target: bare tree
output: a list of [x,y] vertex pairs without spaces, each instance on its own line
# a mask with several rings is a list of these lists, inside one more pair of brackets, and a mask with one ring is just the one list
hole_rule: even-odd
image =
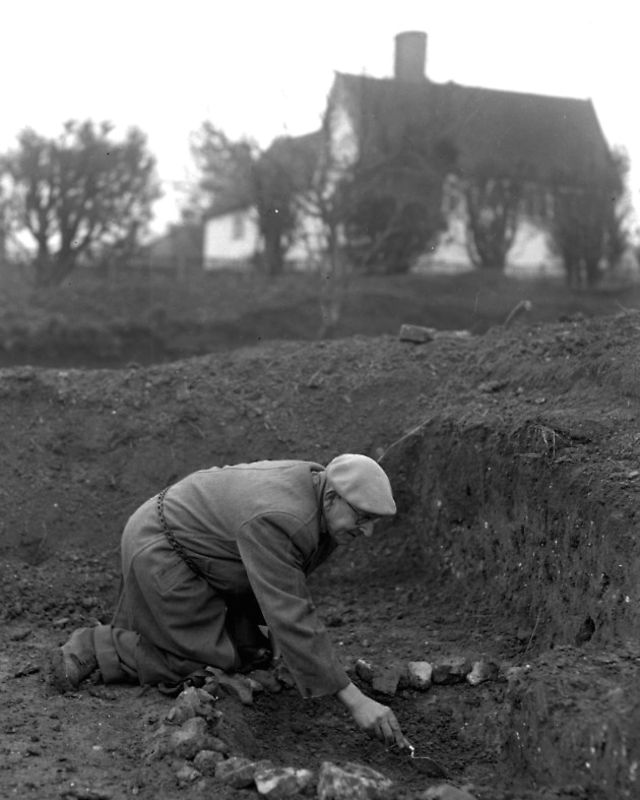
[[36,285],[57,285],[75,268],[81,258],[89,259],[100,251],[136,236],[151,217],[152,202],[160,195],[154,175],[155,161],[146,148],[146,137],[137,129],[130,130],[123,141],[116,141],[111,137],[112,127],[108,122],[96,126],[90,121],[69,121],[58,138],[48,139],[28,128],[18,136],[18,148],[4,158],[12,181],[19,209],[18,225],[33,236],[37,248],[34,263]]
[[295,194],[295,203],[297,224],[295,233],[297,241],[306,247],[308,264],[314,266],[319,283],[319,300],[321,316],[321,324],[317,335],[321,338],[329,336],[335,329],[340,319],[352,271],[352,264],[346,252],[344,230],[345,208],[348,201],[344,189],[346,180],[344,170],[332,151],[326,131],[321,131],[312,169],[307,173],[304,184],[300,184]]

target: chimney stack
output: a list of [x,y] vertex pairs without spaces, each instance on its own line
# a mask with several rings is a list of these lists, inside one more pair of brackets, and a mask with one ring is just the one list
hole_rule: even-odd
[[406,31],[395,35],[395,61],[394,76],[396,80],[412,82],[425,80],[427,34],[419,31]]

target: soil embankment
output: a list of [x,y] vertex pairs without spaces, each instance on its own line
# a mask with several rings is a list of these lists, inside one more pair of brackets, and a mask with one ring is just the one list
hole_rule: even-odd
[[[435,686],[426,695],[403,691],[386,701],[394,706],[409,736],[447,766],[454,782],[468,785],[476,798],[508,798],[519,780],[523,798],[634,797],[638,758],[637,716],[629,688],[637,681],[638,494],[640,486],[639,316],[632,311],[615,317],[493,330],[468,339],[445,338],[419,347],[386,337],[275,344],[144,368],[89,371],[19,367],[0,371],[3,520],[2,605],[4,621],[1,689],[11,711],[2,736],[9,769],[0,772],[0,793],[28,797],[59,796],[75,780],[109,796],[169,797],[176,788],[171,764],[133,766],[163,699],[124,686],[106,695],[80,693],[63,702],[48,695],[37,669],[43,650],[75,626],[107,617],[117,588],[117,542],[123,522],[136,505],[175,477],[199,466],[260,458],[296,457],[326,460],[342,450],[384,455],[402,509],[398,521],[365,550],[358,543],[314,578],[314,593],[346,664],[361,656],[380,664],[457,654],[495,659],[511,679],[479,686]],[[260,753],[280,763],[315,766],[321,759],[370,763],[394,779],[408,797],[434,783],[355,731],[331,701],[300,704],[294,693],[262,698],[246,714]],[[182,787],[181,797],[197,796],[195,787]]]

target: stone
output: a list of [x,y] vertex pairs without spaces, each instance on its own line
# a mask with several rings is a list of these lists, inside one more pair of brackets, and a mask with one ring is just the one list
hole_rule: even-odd
[[213,736],[208,738],[207,744],[207,748],[216,752],[226,755],[229,753],[230,748],[228,744],[223,739]]
[[189,762],[183,762],[183,763],[176,772],[176,777],[179,785],[182,786],[193,783],[201,777],[201,773]]
[[403,670],[399,667],[395,665],[390,665],[375,671],[373,677],[371,684],[373,690],[389,696],[394,696],[398,690],[402,675]]
[[212,777],[216,774],[217,765],[224,760],[224,755],[220,752],[209,749],[198,751],[193,760],[193,765],[203,776]]
[[487,681],[497,680],[499,676],[499,666],[493,662],[480,660],[473,663],[471,671],[467,674],[466,679],[469,684],[474,686]]
[[472,665],[470,661],[463,657],[453,657],[439,661],[433,664],[432,681],[435,684],[452,684],[461,683],[465,681],[467,674],[472,670]]
[[407,673],[408,685],[412,688],[421,691],[425,691],[431,686],[432,682],[433,667],[429,662],[423,661],[413,661],[407,663]]
[[286,688],[295,688],[296,685],[295,680],[289,670],[283,662],[280,662],[275,665],[274,674],[276,678],[280,683],[280,684]]
[[356,660],[355,665],[355,670],[358,677],[366,683],[371,684],[374,676],[374,670],[373,665],[361,658]]
[[430,787],[418,795],[419,800],[476,800],[475,796],[463,789],[454,786],[451,784],[445,783]]
[[236,789],[245,788],[253,785],[256,771],[265,767],[272,766],[270,761],[252,761],[244,757],[234,756],[219,763],[216,768],[215,777],[222,782]]
[[265,690],[272,693],[279,693],[282,689],[282,684],[277,679],[274,673],[268,670],[254,670],[249,673],[247,677],[259,683],[263,688]]
[[400,329],[399,338],[402,341],[407,341],[417,343],[425,343],[433,340],[436,329],[417,325],[407,324],[403,324]]
[[256,770],[254,778],[256,787],[260,794],[273,800],[281,800],[285,798],[294,797],[305,790],[314,781],[314,773],[308,769],[298,769],[291,767],[263,767]]
[[488,380],[478,384],[478,391],[485,393],[496,393],[509,386],[509,380]]
[[201,750],[206,749],[208,736],[206,719],[199,717],[192,717],[185,721],[182,726],[172,732],[169,738],[169,749],[175,756],[187,759],[191,759]]
[[202,690],[211,695],[214,701],[218,699],[219,681],[218,677],[214,676],[208,676],[205,681]]
[[244,705],[252,705],[253,701],[253,691],[248,681],[242,675],[236,675],[232,676],[224,674],[219,677],[219,686],[229,695],[240,701]]
[[210,717],[214,716],[214,698],[206,691],[193,687],[188,687],[179,694],[175,702],[167,713],[166,717],[167,721],[180,725],[188,719],[197,716]]
[[244,678],[249,688],[253,694],[257,694],[266,691],[264,687],[261,683],[250,676],[245,674]]
[[387,796],[392,786],[392,781],[382,774],[367,766],[349,762],[341,765],[337,765],[330,762],[322,762],[318,777],[317,794],[318,800],[376,800]]

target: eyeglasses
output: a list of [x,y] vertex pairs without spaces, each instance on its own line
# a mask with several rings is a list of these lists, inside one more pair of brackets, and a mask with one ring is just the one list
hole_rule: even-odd
[[376,515],[361,511],[349,503],[345,499],[344,503],[345,502],[354,513],[356,517],[355,522],[356,527],[377,521],[379,517]]

